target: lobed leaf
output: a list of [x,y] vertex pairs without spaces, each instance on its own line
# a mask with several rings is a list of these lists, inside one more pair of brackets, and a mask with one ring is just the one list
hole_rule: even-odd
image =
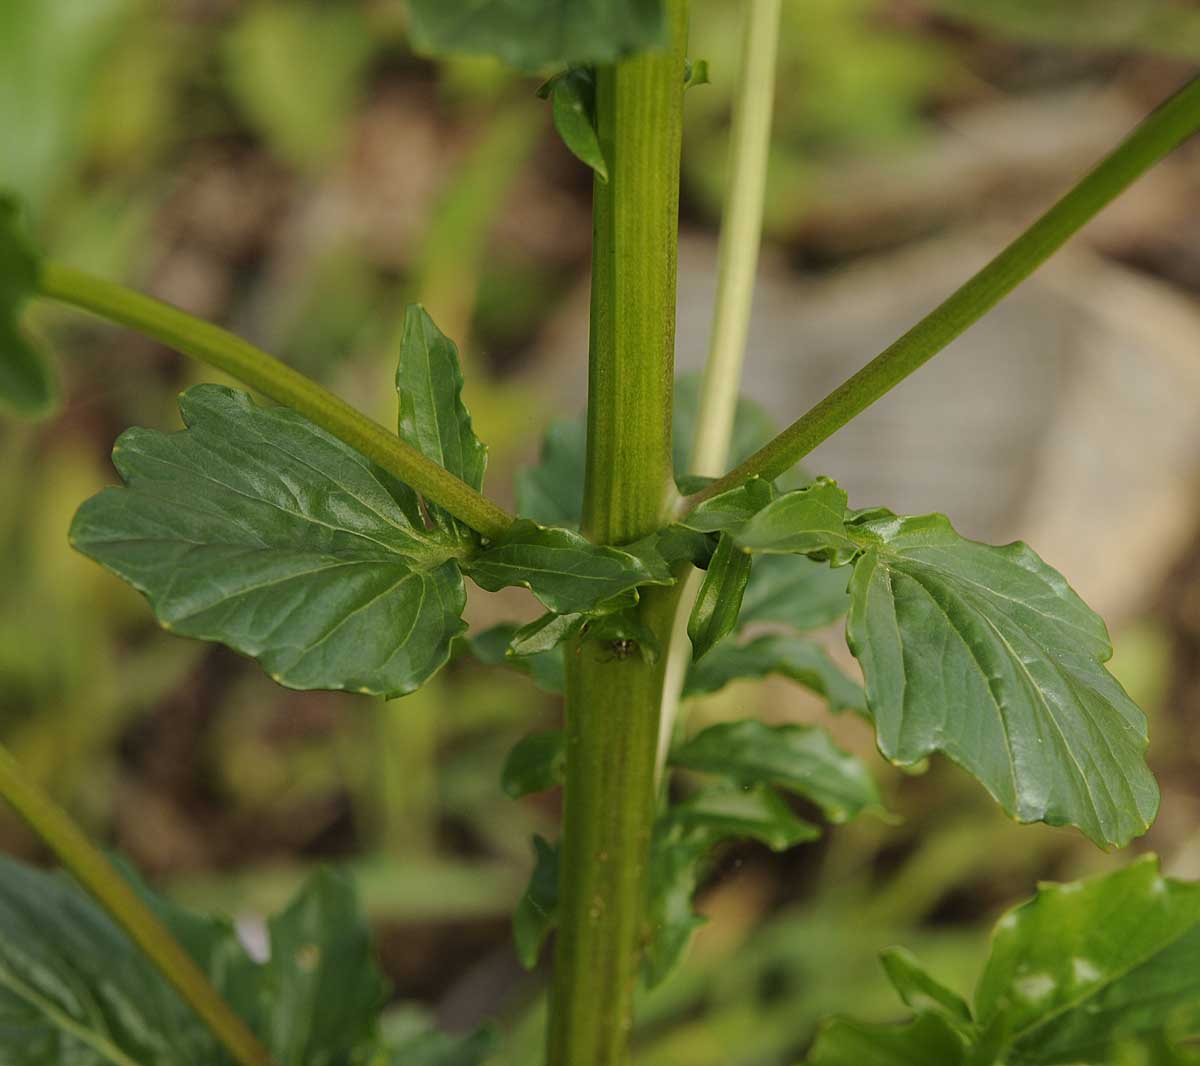
[[186,429],[173,435],[133,428],[119,438],[112,456],[126,487],[106,489],[80,507],[71,529],[71,543],[145,594],[161,624],[176,634],[219,641],[258,660],[277,682],[289,687],[343,689],[395,697],[415,689],[447,661],[453,639],[466,628],[460,618],[466,595],[455,557],[461,550],[456,541],[422,527],[413,493],[358,453],[289,409],[256,407],[247,394],[216,385],[200,385],[179,399]]
[[[860,546],[847,532],[845,524],[847,500],[845,492],[833,481],[822,478],[805,487],[783,495],[766,503],[737,532],[737,542],[744,550],[756,552],[810,554],[823,557],[836,556],[839,560],[852,556]],[[728,496],[741,490],[735,489],[721,495]]]
[[663,0],[474,0],[470,3],[448,3],[444,0],[410,0],[411,30],[417,49],[433,54],[472,53],[494,55],[518,69],[531,70],[571,62],[609,63],[624,55],[662,45],[667,40]]
[[796,816],[776,791],[763,785],[733,786],[726,785],[706,788],[673,805],[668,813],[672,823],[688,830],[705,830],[713,841],[735,838],[750,838],[758,841],[775,851],[783,851],[800,843],[813,841],[821,837],[819,828]]
[[[399,404],[399,436],[423,454],[478,491],[482,489],[487,460],[487,448],[474,434],[470,415],[462,401],[463,376],[456,345],[441,332],[421,305],[410,305],[406,311],[396,382]],[[464,541],[475,542],[475,533],[434,504],[427,504],[428,510],[440,528],[453,532]]]
[[790,724],[771,726],[752,719],[710,726],[671,752],[670,760],[673,766],[722,775],[742,785],[771,784],[791,791],[815,803],[833,823],[843,823],[866,809],[882,807],[877,785],[862,761],[836,747],[826,731],[812,726]]
[[769,633],[741,645],[723,644],[698,663],[691,663],[685,681],[682,696],[689,698],[709,694],[736,680],[779,674],[804,686],[825,698],[832,711],[852,710],[866,715],[867,705],[862,688],[845,675],[820,644],[809,639]]
[[521,519],[464,565],[468,573],[484,590],[493,591],[512,586],[526,586],[550,611],[563,615],[609,611],[636,601],[636,588],[646,584],[670,584],[673,580],[666,562],[652,550],[637,555],[626,549],[595,545],[574,531],[544,527],[527,519]]
[[30,338],[21,326],[20,317],[27,302],[38,294],[39,258],[19,224],[19,210],[15,200],[0,192],[0,404],[23,416],[42,416],[51,412],[58,402],[59,394],[57,379],[47,356]]
[[751,557],[736,547],[731,537],[723,535],[709,564],[689,618],[687,630],[692,646],[693,663],[700,659],[737,627],[743,594],[750,576]]

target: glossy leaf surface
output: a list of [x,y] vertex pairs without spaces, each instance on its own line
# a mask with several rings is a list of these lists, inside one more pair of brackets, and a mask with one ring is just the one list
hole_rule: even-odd
[[743,595],[750,576],[752,558],[736,546],[731,536],[721,537],[704,577],[689,618],[687,630],[692,646],[693,661],[701,659],[720,641],[737,627]]
[[611,62],[622,55],[662,44],[666,30],[662,0],[475,0],[471,3],[448,3],[444,0],[410,0],[411,28],[418,49],[439,54],[462,52],[495,55],[512,66],[528,70],[569,62]]
[[56,377],[47,357],[21,327],[20,317],[27,302],[37,293],[39,265],[36,253],[20,227],[17,203],[0,192],[0,404],[23,416],[36,416],[48,413],[58,401],[58,388]]
[[72,524],[71,543],[145,593],[163,627],[181,635],[217,640],[258,659],[277,682],[293,688],[346,689],[391,696],[413,691],[447,661],[453,638],[463,631],[464,586],[455,561],[456,542],[418,526],[412,493],[353,450],[288,409],[257,407],[244,392],[203,384],[184,393],[179,403],[188,429],[171,434],[133,428],[120,437],[112,455],[127,487],[107,489],[83,505]]
[[[477,490],[482,490],[487,460],[487,448],[474,434],[470,416],[461,398],[463,376],[456,345],[439,330],[425,310],[417,304],[407,307],[396,379],[399,407],[399,436],[427,457]],[[434,505],[427,505],[439,526],[457,532],[463,540],[474,540],[471,530]]]
[[644,584],[670,584],[672,579],[665,561],[652,555],[642,556],[618,548],[595,545],[571,530],[543,527],[522,518],[466,564],[469,573],[478,584],[489,592],[516,585],[528,588],[551,611],[562,615],[611,610],[631,601],[620,598]]
[[540,94],[549,96],[555,128],[570,151],[581,161],[594,171],[601,181],[608,182],[608,170],[594,122],[594,101],[595,89],[594,76],[589,69],[576,67],[557,76],[548,83]]
[[1147,727],[1142,713],[1102,665],[1113,653],[1105,626],[1058,574],[1022,543],[993,548],[960,537],[942,515],[912,518],[878,517],[853,528],[864,550],[854,563],[847,640],[863,668],[881,752],[897,763],[909,766],[940,750],[975,775],[1010,814],[1021,820],[1076,825],[1100,845],[1123,845],[1148,827],[1157,809],[1158,791],[1144,760]]
[[789,678],[824,697],[833,711],[849,710],[866,713],[866,700],[862,688],[845,675],[820,644],[808,639],[775,634],[768,634],[741,645],[725,642],[702,661],[690,665],[683,692],[685,698],[713,693],[735,680],[761,678],[774,674]]
[[838,748],[822,728],[800,725],[767,725],[752,719],[710,726],[670,753],[672,765],[724,776],[742,784],[772,784],[793,792],[815,803],[833,823],[845,822],[868,808],[882,806],[875,780],[860,760]]

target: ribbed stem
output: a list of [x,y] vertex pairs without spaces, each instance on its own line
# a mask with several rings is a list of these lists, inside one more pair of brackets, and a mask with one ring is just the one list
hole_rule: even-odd
[[[597,122],[610,180],[594,185],[594,230],[587,461],[584,530],[599,542],[622,543],[657,530],[675,501],[671,440],[679,166],[687,0],[668,0],[673,38],[669,50],[641,55],[597,72]],[[560,869],[559,929],[548,1033],[548,1066],[623,1066],[627,1063],[633,991],[639,965],[649,848],[656,808],[654,774],[663,663],[647,664],[639,651],[583,639],[569,646],[566,714],[568,743]],[[643,598],[642,621],[665,640],[677,592],[670,589]]]

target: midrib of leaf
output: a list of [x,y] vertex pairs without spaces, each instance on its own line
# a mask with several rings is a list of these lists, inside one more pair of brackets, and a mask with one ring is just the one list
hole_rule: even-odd
[[[1078,1008],[1089,999],[1129,976],[1177,943],[1195,931],[1198,920],[1175,936],[1148,949],[1147,953],[1111,976],[1093,985],[1040,1017],[1026,1028],[1019,1030],[1010,1037],[1009,1047],[1065,1014]],[[1200,974],[1196,983],[1200,987]]]
[[87,1029],[29,986],[15,977],[6,969],[0,968],[0,984],[42,1013],[52,1024],[106,1058],[115,1066],[142,1066],[142,1064],[128,1056],[106,1038]]

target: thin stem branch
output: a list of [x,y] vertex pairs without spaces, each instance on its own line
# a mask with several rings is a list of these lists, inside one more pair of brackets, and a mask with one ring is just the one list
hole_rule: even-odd
[[105,910],[188,1003],[240,1066],[274,1066],[274,1060],[245,1024],[226,1003],[201,970],[126,881],[64,812],[27,777],[9,751],[0,745],[0,794]]
[[932,358],[999,302],[1103,208],[1159,160],[1200,129],[1200,77],[1192,81],[1155,111],[1112,153],[1028,229],[934,311],[775,438],[733,470],[684,502],[687,509],[756,475],[769,479],[778,477],[835,432]]
[[497,537],[514,521],[511,515],[376,422],[302,374],[235,335],[162,302],[61,264],[51,262],[43,264],[40,282],[41,294],[143,332],[180,352],[220,370],[283,405],[293,408],[486,537]]

